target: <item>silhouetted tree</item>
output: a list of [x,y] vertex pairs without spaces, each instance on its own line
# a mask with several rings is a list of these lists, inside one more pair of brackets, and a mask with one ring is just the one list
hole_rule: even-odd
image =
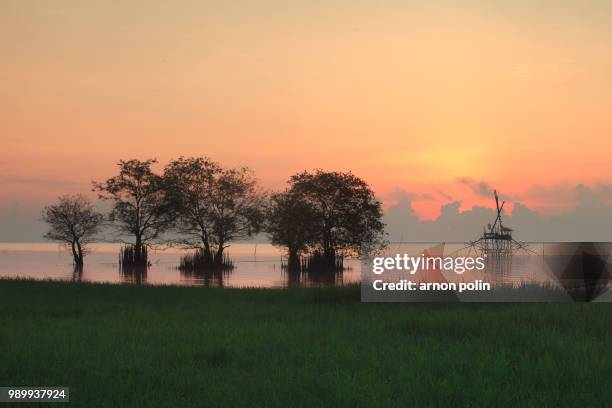
[[181,158],[169,162],[165,169],[164,174],[170,199],[178,215],[175,226],[181,237],[176,240],[180,245],[190,248],[202,249],[203,262],[211,263],[214,255],[211,248],[213,237],[211,236],[213,228],[213,222],[211,214],[212,198],[211,192],[214,187],[215,175],[222,171],[221,165],[206,158]]
[[103,220],[103,215],[96,210],[91,202],[83,195],[65,195],[58,198],[58,203],[44,207],[42,214],[43,220],[50,225],[50,229],[44,236],[46,239],[58,241],[70,247],[74,258],[75,267],[82,267],[85,255],[87,251],[87,246],[92,240],[101,227]]
[[299,259],[301,254],[308,249],[308,245],[316,240],[317,228],[317,214],[311,206],[292,190],[285,190],[287,191],[271,194],[269,205],[267,213],[266,231],[273,245],[286,247],[288,252],[288,268],[294,270],[298,269],[300,265]]
[[364,250],[369,252],[381,248],[386,244],[381,204],[375,197],[374,193],[365,181],[348,172],[325,172],[320,170],[311,173],[306,171],[292,176],[289,181],[291,194],[314,212],[315,220],[312,227],[315,231],[308,239],[308,246],[311,251],[321,254],[331,265],[335,264],[337,256],[360,256]]
[[233,241],[250,237],[261,230],[264,219],[264,195],[258,190],[256,180],[249,168],[227,169],[207,158],[181,158],[169,162],[164,173],[169,196],[178,214],[178,230],[184,237],[179,241],[184,245],[194,248],[201,248],[212,264],[221,264],[223,260],[223,251]]
[[165,231],[172,225],[172,208],[167,199],[163,178],[152,171],[151,165],[158,162],[154,159],[142,161],[136,160],[118,161],[119,174],[103,182],[93,182],[94,191],[98,191],[100,199],[112,201],[113,206],[108,219],[114,223],[121,234],[130,235],[134,238],[133,249],[136,264],[140,262],[140,254],[146,254],[145,247],[151,244]]

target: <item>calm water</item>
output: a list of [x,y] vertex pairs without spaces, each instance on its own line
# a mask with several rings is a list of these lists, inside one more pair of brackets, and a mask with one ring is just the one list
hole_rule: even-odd
[[340,274],[312,277],[292,274],[289,276],[281,267],[281,251],[268,244],[234,244],[227,250],[236,267],[230,272],[221,274],[185,274],[177,269],[180,256],[186,252],[176,249],[150,251],[149,255],[152,265],[144,276],[128,276],[121,274],[118,265],[119,244],[96,244],[91,246],[91,251],[86,257],[83,273],[79,276],[74,276],[71,254],[57,244],[49,243],[0,243],[0,277],[25,277],[37,279],[54,279],[69,280],[78,279],[84,281],[121,283],[126,282],[137,282],[149,284],[205,285],[210,286],[241,287],[268,287],[339,285],[360,281],[360,263],[356,261],[348,261],[349,269]]
[[[123,275],[118,267],[119,244],[92,244],[82,274],[74,275],[71,254],[57,244],[49,243],[0,243],[0,277],[46,279],[77,280],[98,282],[197,285],[235,287],[260,287],[271,288],[301,286],[340,285],[359,282],[361,278],[362,264],[356,260],[345,261],[346,270],[339,274],[326,274],[315,276],[289,274],[281,268],[282,251],[268,244],[234,244],[227,250],[235,266],[232,271],[220,274],[190,274],[179,271],[177,267],[181,255],[186,252],[178,249],[152,250],[149,254],[152,265],[144,276]],[[533,255],[515,255],[509,265],[501,265],[503,269],[467,272],[462,275],[444,272],[444,278],[450,281],[472,281],[479,279],[493,283],[513,284],[555,282],[541,255],[545,247],[540,244],[530,245]],[[413,257],[427,252],[431,256],[477,256],[473,253],[466,253],[462,244],[449,244],[442,246],[423,244],[391,244],[387,250],[385,256],[407,253]],[[436,278],[426,272],[421,272],[414,278],[426,281]],[[385,272],[384,279],[391,281],[401,277],[399,273]]]

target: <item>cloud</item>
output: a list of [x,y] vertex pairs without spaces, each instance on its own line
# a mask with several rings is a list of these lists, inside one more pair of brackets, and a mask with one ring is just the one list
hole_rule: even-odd
[[384,195],[384,199],[387,200],[401,201],[404,200],[412,200],[419,197],[419,194],[407,192],[407,191],[398,187],[399,188],[396,188],[388,194]]
[[452,201],[454,200],[452,196],[438,189],[433,190],[440,196],[446,200],[447,201]]
[[416,193],[408,192],[403,189],[398,187],[389,193],[383,196],[383,202],[389,203],[390,202],[394,204],[408,201],[411,202],[415,200],[421,200],[432,201],[436,198],[430,194],[426,193]]
[[485,197],[489,198],[493,196],[493,189],[487,182],[483,181],[479,181],[472,179],[468,177],[459,177],[455,180],[459,183],[467,187],[477,195],[481,197]]
[[[575,204],[562,213],[552,215],[542,213],[520,202],[515,203],[511,213],[504,211],[503,217],[505,225],[514,229],[514,237],[519,240],[528,241],[547,241],[551,242],[568,241],[612,241],[612,184],[600,184],[593,186],[578,184],[570,187],[565,185],[561,188],[557,186],[550,187],[542,194],[548,198],[561,197],[574,197]],[[405,199],[389,207],[385,213],[385,221],[388,226],[387,230],[390,241],[435,242],[465,242],[475,239],[481,235],[484,227],[495,219],[494,208],[476,206],[461,212],[461,201],[453,201],[441,206],[438,217],[430,221],[419,220],[412,206],[411,194],[406,193]],[[484,194],[487,190],[487,184],[468,180],[468,184]]]
[[612,198],[612,186],[608,184],[599,184],[595,186],[591,187],[586,186],[582,184],[580,184],[575,187],[575,193],[578,206],[579,205],[589,205],[605,203],[609,203]]
[[[537,210],[522,202],[514,202],[511,212],[505,210],[503,215],[504,225],[514,229],[514,238],[524,241],[546,241],[550,242],[567,241],[612,241],[612,184],[601,183],[595,185],[573,184],[563,184],[544,187],[537,186],[527,190],[539,200],[571,200],[571,205],[561,212],[554,214]],[[390,241],[427,242],[465,242],[475,239],[481,235],[484,227],[495,219],[495,210],[491,207],[477,206],[461,211],[461,201],[451,200],[440,206],[439,216],[432,220],[420,220],[413,206],[413,202],[427,199],[427,195],[413,193],[398,188],[383,198],[387,205],[383,215]],[[40,241],[46,228],[40,219],[40,206],[30,202],[13,201],[0,202],[0,241]],[[482,192],[486,191],[486,187],[481,186]],[[471,184],[478,187],[478,182]]]
[[[477,180],[467,177],[458,177],[454,180],[458,183],[466,187],[476,195],[479,197],[483,197],[488,199],[492,198],[494,194],[494,190],[492,186],[485,181],[481,180]],[[517,195],[510,195],[503,193],[499,193],[500,200],[512,201],[516,201],[520,199]]]

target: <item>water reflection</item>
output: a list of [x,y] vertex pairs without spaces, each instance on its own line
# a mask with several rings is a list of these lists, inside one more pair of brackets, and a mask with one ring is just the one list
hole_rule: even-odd
[[[22,244],[0,243],[0,277],[15,278],[52,279],[71,281],[179,285],[198,285],[232,287],[285,287],[341,285],[360,281],[362,268],[367,274],[371,269],[368,264],[351,259],[345,263],[346,269],[339,273],[290,273],[282,268],[281,252],[270,245],[258,244],[256,257],[253,244],[232,245],[232,257],[235,267],[231,272],[222,273],[210,271],[191,273],[181,273],[178,268],[183,252],[175,250],[153,251],[149,254],[151,265],[143,269],[120,269],[116,258],[119,245],[97,244],[86,258],[84,268],[74,268],[71,254],[54,244]],[[568,243],[560,246],[536,244],[531,245],[534,254],[515,254],[510,258],[488,259],[484,271],[467,271],[459,276],[452,271],[438,270],[421,271],[407,278],[432,282],[462,281],[469,282],[478,279],[488,282],[516,286],[528,284],[574,287],[577,279],[586,282],[586,297],[593,298],[600,293],[602,285],[612,286],[609,270],[598,260],[594,265],[589,256],[575,257],[576,251],[589,253],[593,250]],[[386,256],[405,253],[415,256],[478,256],[474,253],[458,251],[465,245],[451,244],[435,246],[425,243],[393,245],[387,252]],[[607,266],[612,247],[599,245],[596,249]],[[598,276],[574,276],[570,271],[584,271],[585,267]],[[390,281],[401,277],[397,272],[389,271],[382,276]]]
[[344,277],[344,272],[346,269],[337,271],[331,270],[311,271],[292,270],[283,268],[282,273],[284,279],[286,283],[286,287],[303,287],[326,286],[336,286],[345,284]]
[[120,265],[118,269],[120,277],[122,283],[139,284],[147,284],[148,266],[124,266]]
[[77,282],[81,282],[83,277],[83,265],[81,264],[75,264],[73,267],[72,281]]
[[224,269],[226,270],[218,269],[185,269],[177,268],[180,272],[181,280],[186,283],[210,287],[224,287],[224,281],[231,275],[232,271],[231,269]]
[[281,268],[281,250],[267,244],[258,244],[256,254],[254,244],[235,244],[231,246],[231,257],[235,267],[230,273],[207,272],[183,273],[179,272],[180,258],[187,252],[176,249],[151,250],[148,255],[151,265],[144,269],[121,269],[118,263],[117,254],[121,247],[117,244],[92,244],[90,253],[86,256],[84,269],[75,271],[71,254],[56,244],[48,243],[0,243],[0,277],[15,278],[49,279],[71,281],[121,283],[179,285],[201,285],[231,287],[260,287],[275,288],[299,285],[344,284],[360,281],[360,267],[358,261],[351,262],[352,269],[337,275],[331,274],[299,276],[294,274],[288,275]]

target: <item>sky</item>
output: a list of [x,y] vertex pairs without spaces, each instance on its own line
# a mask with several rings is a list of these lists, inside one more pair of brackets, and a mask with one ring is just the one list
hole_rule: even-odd
[[586,188],[611,222],[612,212],[606,212],[611,201],[612,97],[612,2],[604,1],[521,0],[510,2],[479,0],[417,1],[349,0],[277,1],[65,1],[3,0],[0,23],[0,240],[40,240],[40,209],[63,193],[90,193],[91,181],[112,177],[119,159],[156,157],[163,164],[175,157],[206,155],[228,166],[251,166],[265,189],[282,189],[290,175],[305,169],[350,170],[370,183],[387,210],[403,208],[396,225],[414,216],[417,223],[432,225],[451,207],[459,214],[492,205],[492,187],[502,192],[509,216],[515,206],[535,212],[550,225],[550,220],[580,211]]

